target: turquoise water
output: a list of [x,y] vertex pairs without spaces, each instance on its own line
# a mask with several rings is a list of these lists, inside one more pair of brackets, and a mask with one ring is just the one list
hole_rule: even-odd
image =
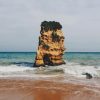
[[19,65],[32,66],[35,58],[36,53],[30,52],[1,52],[0,55],[0,65],[11,65],[12,64]]
[[[63,74],[67,76],[70,75],[71,75],[75,77],[86,77],[84,73],[88,73],[94,77],[100,77],[100,53],[98,52],[69,52],[64,54],[64,59],[66,62],[66,64],[58,66],[47,66],[43,72],[45,77],[47,77],[47,73],[48,74],[52,73],[52,75],[57,73],[58,70],[65,73]],[[17,76],[22,77],[20,76],[24,77],[25,76],[29,77],[33,77],[37,75],[38,71],[36,67],[33,68],[33,64],[35,59],[36,53],[32,52],[0,52],[0,77],[8,77]],[[39,73],[41,72],[40,70]],[[46,76],[45,74],[46,72]]]
[[[22,65],[32,67],[33,65],[36,54],[35,52],[0,52],[0,65],[5,66],[14,64],[12,65],[20,65],[18,66]],[[100,66],[100,52],[67,52],[69,53],[65,53],[64,56],[64,60],[68,61],[66,62],[76,63],[82,65],[96,66]]]
[[100,66],[100,52],[73,52],[69,53],[65,53],[64,58],[68,60],[68,62],[72,62],[77,63],[81,65],[85,65],[94,66]]

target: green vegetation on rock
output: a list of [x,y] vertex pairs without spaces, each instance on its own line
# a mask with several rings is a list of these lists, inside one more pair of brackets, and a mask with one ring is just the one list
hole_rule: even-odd
[[59,42],[60,41],[60,37],[59,34],[58,36],[56,32],[52,32],[52,36],[51,34],[52,38],[52,41],[55,42]]
[[62,29],[62,25],[58,22],[52,21],[43,21],[41,24],[41,29],[40,33],[44,32],[43,31],[47,32],[48,30],[55,31],[58,29],[58,30]]

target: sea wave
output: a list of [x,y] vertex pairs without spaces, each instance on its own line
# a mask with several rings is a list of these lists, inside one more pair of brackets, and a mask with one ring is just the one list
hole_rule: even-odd
[[20,65],[21,66],[17,65],[12,64],[14,65],[2,66],[0,64],[0,77],[4,77],[13,76],[11,77],[15,76],[13,77],[18,76],[26,76],[31,77],[36,75],[40,75],[40,73],[42,77],[42,75],[45,76],[49,77],[47,76],[51,75],[58,75],[56,74],[70,75],[75,77],[86,78],[88,74],[89,76],[90,74],[90,76],[95,78],[95,77],[97,78],[98,77],[99,79],[100,75],[100,67],[93,66],[81,65],[77,63],[66,62],[66,63],[65,65],[55,66],[51,66],[36,68],[33,67]]
[[65,73],[70,74],[76,77],[86,77],[87,75],[87,74],[92,76],[93,77],[100,77],[100,67],[98,66],[99,67],[95,66],[81,65],[77,63],[67,63],[66,66],[64,65],[65,70],[64,68],[65,72]]

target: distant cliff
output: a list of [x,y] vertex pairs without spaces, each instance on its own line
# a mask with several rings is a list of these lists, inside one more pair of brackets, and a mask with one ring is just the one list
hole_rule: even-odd
[[64,38],[63,33],[61,29],[62,29],[62,25],[58,22],[52,21],[47,22],[49,21],[45,21],[41,23],[41,29],[40,33],[39,40],[38,48],[35,60],[34,66],[38,66],[36,67],[48,65],[53,66],[58,65],[65,64],[64,60],[63,59],[64,49],[65,51],[64,44]]

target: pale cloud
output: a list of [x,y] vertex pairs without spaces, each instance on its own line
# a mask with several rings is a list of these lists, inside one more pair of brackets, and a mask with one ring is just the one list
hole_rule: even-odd
[[63,24],[63,29],[65,37],[65,43],[66,49],[67,47],[69,51],[100,51],[100,45],[99,47],[100,41],[100,28],[99,30],[100,22],[100,12],[99,14],[100,8],[100,1],[98,0],[0,0],[0,51],[34,51],[37,49],[39,32],[40,32],[40,23],[45,20],[53,20],[61,22],[62,26]]

